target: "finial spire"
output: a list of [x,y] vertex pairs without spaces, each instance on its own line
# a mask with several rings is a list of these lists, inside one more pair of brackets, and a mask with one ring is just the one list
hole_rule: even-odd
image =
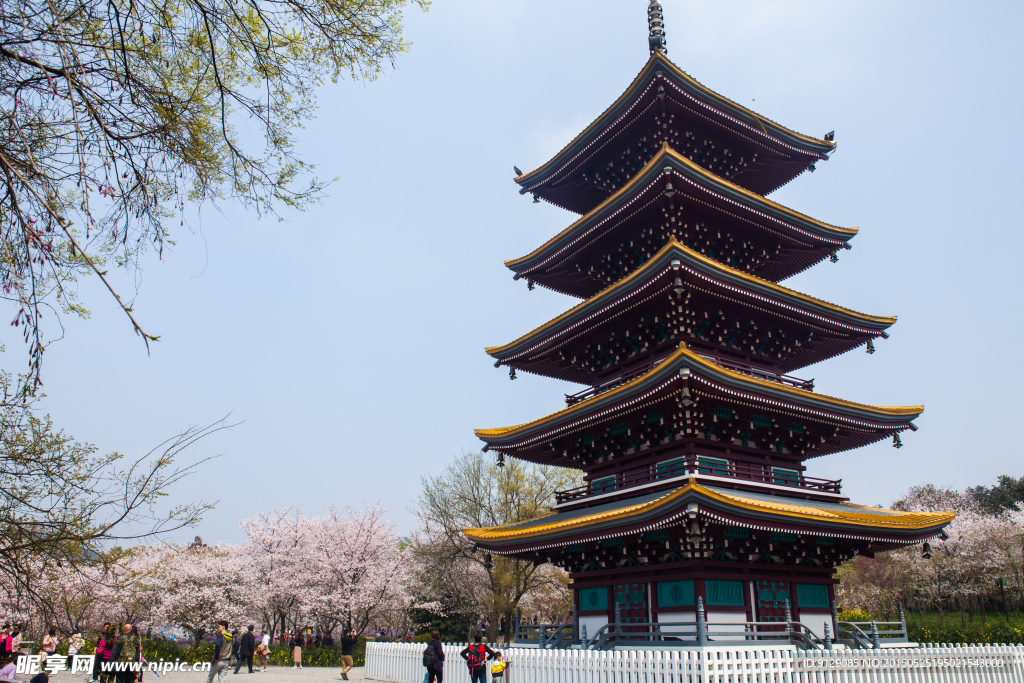
[[648,8],[649,38],[649,45],[651,54],[660,53],[664,54],[667,53],[667,46],[662,8],[657,0],[650,0]]

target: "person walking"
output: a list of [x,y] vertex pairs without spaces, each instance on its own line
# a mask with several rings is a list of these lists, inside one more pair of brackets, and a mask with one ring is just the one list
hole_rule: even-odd
[[247,663],[248,673],[253,673],[253,656],[255,652],[255,646],[254,625],[249,625],[246,633],[242,635],[239,645],[237,658],[234,673],[237,674],[241,668],[243,660]]
[[76,630],[69,640],[66,667],[68,671],[72,671],[74,658],[81,650],[84,646],[84,640],[80,632]]
[[341,675],[343,680],[349,680],[348,673],[353,667],[355,651],[356,646],[358,642],[358,637],[354,630],[351,629],[340,637],[341,653],[342,671]]
[[10,639],[10,652],[16,656],[21,653],[21,648],[22,638],[20,625],[16,624],[13,627]]
[[143,656],[142,652],[143,648],[141,633],[137,624],[133,624],[130,628],[126,646],[129,650],[130,661],[139,665],[137,671],[130,672],[133,674],[126,679],[129,681],[142,681],[142,664]]
[[296,633],[291,642],[293,663],[293,668],[302,668],[302,653],[303,639],[301,633]]
[[101,674],[101,665],[105,658],[110,656],[106,644],[106,635],[110,626],[109,622],[105,622],[102,629],[98,634],[98,639],[93,660],[93,669],[91,683],[99,683]]
[[216,639],[212,664],[207,683],[213,683],[215,675],[220,683],[225,683],[226,677],[226,672],[229,667],[233,644],[231,635],[228,629],[228,622],[223,620],[218,623],[217,629],[218,634]]
[[114,647],[111,657],[111,662],[117,664],[114,676],[117,683],[133,683],[137,672],[132,669],[131,663],[138,662],[139,655],[137,649],[136,641],[132,637],[132,624],[123,624],[121,634]]
[[111,658],[116,640],[116,629],[111,623],[105,623],[103,632],[97,646],[96,657],[94,663],[94,675],[97,682],[109,683],[112,678],[112,673],[110,669]]
[[329,631],[324,638],[323,643],[323,648],[332,648],[334,645],[333,637]]
[[10,648],[11,626],[10,624],[4,624],[0,633],[0,657],[10,654]]
[[439,631],[435,630],[431,632],[431,640],[424,651],[423,662],[427,670],[427,674],[426,679],[427,683],[443,683],[443,667],[445,659],[445,655],[440,642],[440,635]]
[[41,667],[45,669],[47,659],[55,653],[58,641],[55,627],[50,627],[47,634],[43,637],[40,648],[40,652],[41,658],[40,663]]
[[486,677],[487,667],[486,662],[495,658],[496,653],[492,650],[486,644],[482,643],[482,636],[478,633],[474,638],[474,642],[462,650],[459,654],[466,660],[470,673],[471,679],[471,683],[487,683]]
[[256,647],[257,665],[257,670],[265,672],[268,668],[268,662],[270,651],[269,646],[266,642],[262,642]]

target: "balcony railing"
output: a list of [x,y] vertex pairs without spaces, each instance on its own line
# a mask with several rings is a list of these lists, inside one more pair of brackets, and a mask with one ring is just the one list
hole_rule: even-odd
[[723,367],[764,380],[778,383],[809,391],[814,391],[814,379],[806,380],[769,371],[759,367],[731,360],[709,355],[701,354],[701,356]]
[[769,466],[756,465],[732,461],[711,461],[709,457],[692,454],[667,461],[594,480],[576,488],[555,492],[556,504],[562,504],[595,495],[620,491],[679,477],[688,474],[700,474],[733,478],[743,481],[783,486],[820,493],[840,494],[842,480],[830,480],[806,476],[791,470],[774,469]]
[[[814,379],[807,380],[772,372],[763,368],[706,354],[699,354],[704,358],[725,368],[757,378],[790,386],[809,391],[814,391]],[[615,378],[573,394],[565,394],[565,401],[567,406],[571,406],[625,383],[646,372],[662,361],[658,360],[633,369]]]

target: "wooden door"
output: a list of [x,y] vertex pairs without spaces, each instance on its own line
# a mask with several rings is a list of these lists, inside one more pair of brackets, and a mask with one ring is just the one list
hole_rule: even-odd
[[[617,584],[614,589],[614,596],[615,602],[619,607],[624,632],[648,633],[648,627],[628,626],[632,624],[647,624],[651,621],[648,600],[648,587],[646,583]],[[611,618],[614,619],[614,610]]]
[[757,609],[756,620],[762,622],[780,623],[777,627],[766,627],[770,631],[785,631],[785,603],[789,598],[789,582],[757,581]]

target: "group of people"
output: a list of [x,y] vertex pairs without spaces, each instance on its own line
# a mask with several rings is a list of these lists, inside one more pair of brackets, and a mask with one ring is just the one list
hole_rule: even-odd
[[[229,632],[229,621],[219,621],[217,627],[217,632],[208,683],[213,683],[215,678],[221,683],[225,680],[231,661],[235,660],[234,673],[238,674],[244,662],[247,666],[249,673],[267,671],[272,637],[265,632],[257,645],[253,624],[249,625],[246,632],[240,636],[238,629]],[[354,665],[355,648],[358,642],[358,635],[353,629],[340,636],[342,669],[341,676],[343,680],[349,680],[348,674]],[[308,640],[300,634],[294,634],[290,640],[281,639],[291,645],[293,668],[302,668],[302,651]],[[330,634],[319,638],[319,647],[333,647],[334,641]],[[257,659],[257,665],[254,671],[253,660],[254,655]]]
[[[465,661],[469,670],[470,683],[487,683],[487,662],[491,661],[490,668],[492,680],[503,682],[510,662],[505,660],[502,652],[493,650],[489,646],[482,642],[482,635],[476,635],[473,642],[459,653]],[[443,648],[440,642],[440,632],[435,630],[431,634],[431,639],[423,653],[423,663],[426,669],[423,683],[443,683],[445,655]]]
[[[127,623],[119,629],[111,623],[105,623],[99,635],[91,677],[91,683],[141,683],[142,671],[110,671],[112,662],[142,662],[142,637],[137,627]],[[12,682],[16,673],[18,656],[23,656],[21,631],[19,626],[5,624],[0,632],[0,683]],[[60,640],[56,628],[51,627],[44,636],[39,646],[40,670],[29,683],[47,683],[49,678],[48,670],[54,667],[46,662],[55,655]],[[71,668],[73,659],[86,645],[81,633],[76,632],[69,638],[67,661],[62,663],[67,670]]]

